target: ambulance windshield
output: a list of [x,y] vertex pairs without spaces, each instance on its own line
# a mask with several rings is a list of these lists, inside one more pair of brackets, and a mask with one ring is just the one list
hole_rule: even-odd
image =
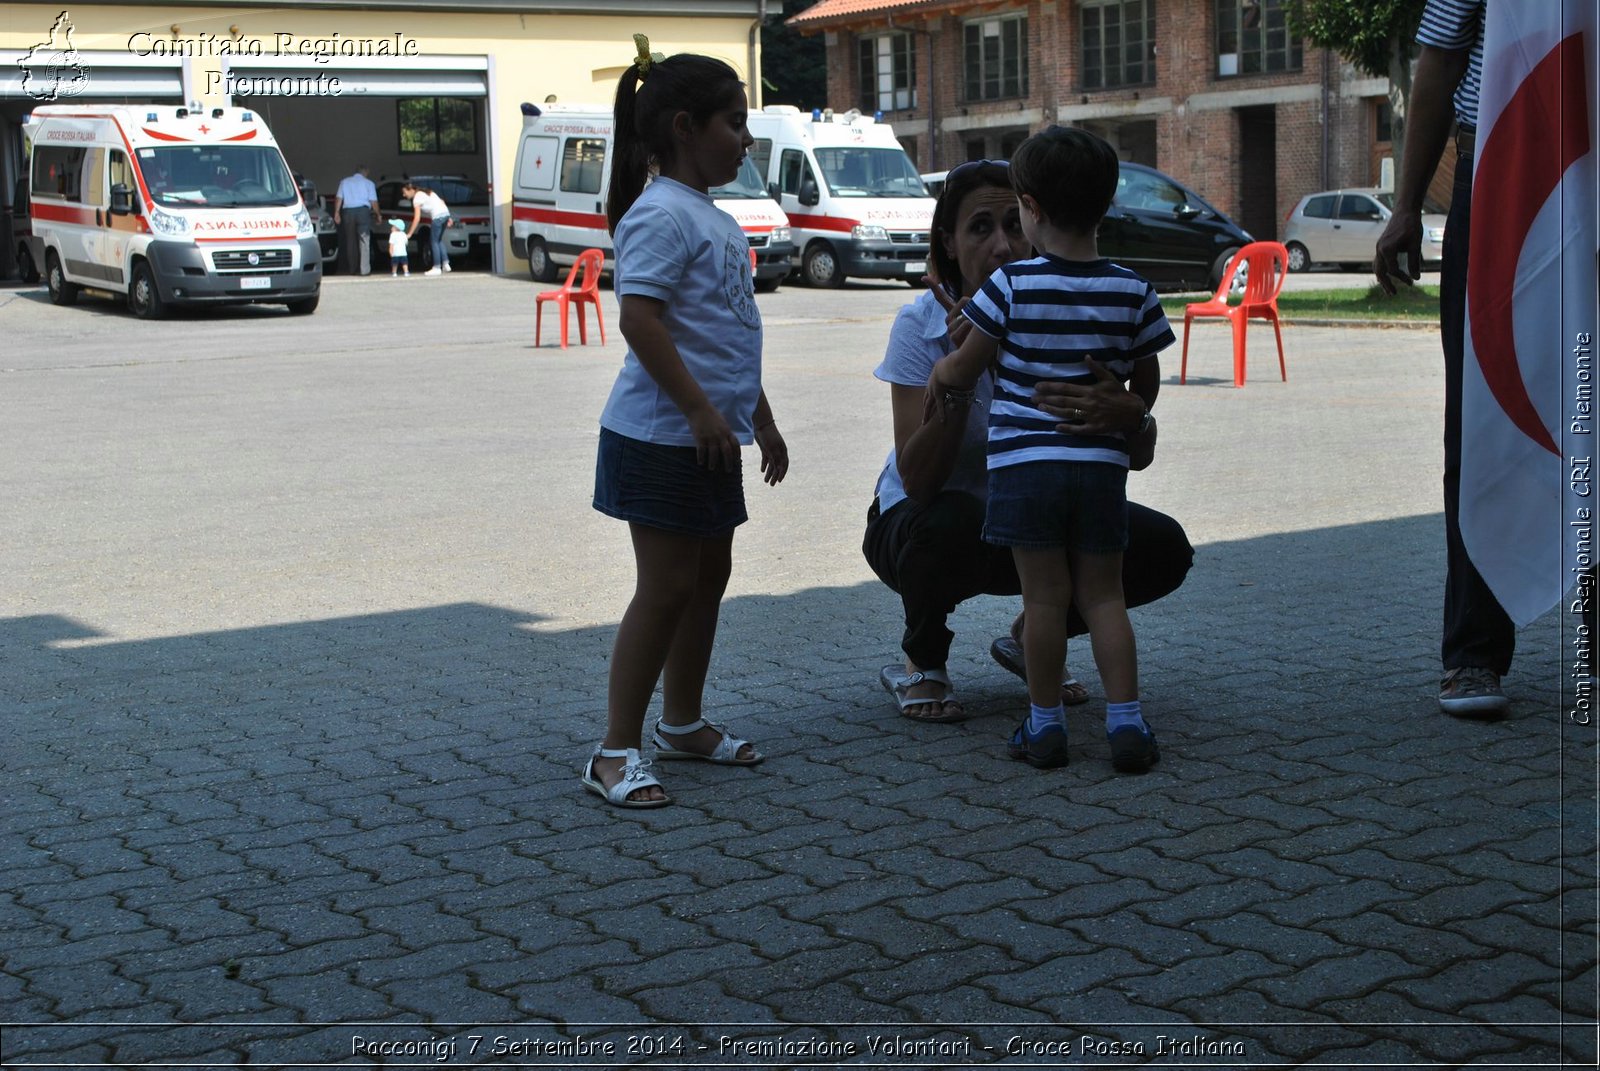
[[172,147],[140,148],[137,152],[141,172],[152,197],[158,204],[170,206],[245,207],[294,205],[300,196],[277,147],[263,146],[186,144]]
[[896,148],[846,147],[817,147],[815,154],[830,192],[839,197],[891,197],[924,198],[928,195],[919,175],[903,150]]
[[732,182],[713,188],[709,192],[714,199],[751,199],[766,198],[770,196],[763,184],[759,173],[752,159],[747,156],[743,159],[738,175]]

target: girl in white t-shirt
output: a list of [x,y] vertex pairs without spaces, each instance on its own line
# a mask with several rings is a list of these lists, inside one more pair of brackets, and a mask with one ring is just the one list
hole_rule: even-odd
[[432,190],[408,182],[402,188],[402,195],[411,200],[413,207],[413,218],[407,233],[408,239],[415,234],[425,216],[428,221],[432,254],[432,266],[423,274],[433,276],[451,271],[445,242],[447,229],[451,223],[451,211],[441,196]]
[[776,485],[788,471],[788,452],[761,387],[761,322],[754,298],[747,240],[736,221],[716,207],[707,190],[733,180],[753,139],[746,129],[747,99],[733,68],[704,56],[651,54],[644,36],[635,35],[640,55],[621,77],[616,97],[614,161],[607,206],[615,248],[614,290],[621,304],[620,327],[629,350],[601,418],[594,507],[629,524],[636,566],[636,590],[619,626],[610,666],[607,732],[583,768],[583,785],[617,807],[658,807],[670,802],[641,754],[644,717],[658,679],[663,683],[662,715],[653,737],[656,757],[748,766],[763,760],[752,745],[701,718],[702,701],[722,595],[730,573],[733,529],[746,519],[741,478],[741,443],[758,444],[764,481]]

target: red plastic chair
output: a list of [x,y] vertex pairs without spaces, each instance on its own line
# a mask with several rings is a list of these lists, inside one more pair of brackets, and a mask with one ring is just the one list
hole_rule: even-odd
[[543,303],[553,300],[557,302],[560,319],[560,340],[562,349],[568,347],[568,306],[575,305],[581,344],[587,344],[584,304],[593,304],[602,344],[606,341],[600,307],[599,282],[605,253],[598,249],[589,249],[582,252],[570,270],[566,280],[561,288],[539,293],[536,299],[536,347],[540,344]]
[[[1253,318],[1270,320],[1274,327],[1282,377],[1286,383],[1287,377],[1276,299],[1282,288],[1287,271],[1288,254],[1285,246],[1278,242],[1264,241],[1249,244],[1240,249],[1225,267],[1217,292],[1210,301],[1186,305],[1180,383],[1185,383],[1190,325],[1195,318],[1225,318],[1231,321],[1234,353],[1234,387],[1243,387],[1246,376],[1246,331],[1248,321]],[[1233,281],[1242,263],[1247,267],[1247,275],[1242,301],[1237,305],[1229,305],[1228,298]]]

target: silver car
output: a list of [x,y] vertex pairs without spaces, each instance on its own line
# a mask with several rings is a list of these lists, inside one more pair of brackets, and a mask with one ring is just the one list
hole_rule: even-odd
[[[1394,192],[1375,188],[1353,188],[1311,194],[1302,198],[1287,219],[1283,240],[1288,251],[1290,272],[1306,271],[1316,264],[1333,263],[1346,270],[1357,271],[1368,269],[1373,259],[1376,242],[1393,212]],[[1423,268],[1435,268],[1441,260],[1447,209],[1425,198],[1422,219],[1423,232],[1422,247]]]

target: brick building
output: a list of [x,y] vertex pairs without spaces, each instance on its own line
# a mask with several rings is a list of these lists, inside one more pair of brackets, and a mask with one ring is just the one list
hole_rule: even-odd
[[1125,159],[1154,166],[1191,185],[1258,237],[1277,237],[1284,219],[1301,195],[1327,188],[1378,184],[1388,151],[1388,80],[1367,77],[1330,52],[1289,37],[1283,0],[823,0],[787,21],[801,32],[825,35],[828,97],[834,109],[881,113],[922,171],[942,170],[969,159],[1007,157],[1027,134],[1053,122],[1089,128],[1109,140]]

